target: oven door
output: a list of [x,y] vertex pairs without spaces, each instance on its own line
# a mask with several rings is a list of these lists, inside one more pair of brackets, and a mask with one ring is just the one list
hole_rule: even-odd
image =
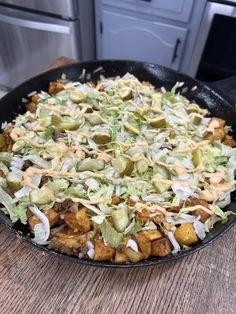
[[49,13],[60,16],[70,19],[74,19],[77,18],[78,14],[78,1],[74,0],[61,0],[57,1],[49,0],[0,0],[0,3],[4,4],[21,8],[25,8],[28,9],[45,13]]
[[33,75],[39,71],[58,57],[63,56],[79,59],[81,55],[79,40],[79,21],[68,22],[56,18],[46,17],[27,12],[1,7],[0,18],[0,36],[1,40],[0,59],[0,88],[12,88]]
[[[214,17],[217,15],[232,17],[236,18],[236,4],[236,0],[232,0],[230,1],[224,1],[224,4],[221,4],[216,1],[208,2],[205,11],[199,30],[198,35],[195,46],[195,49],[192,56],[192,61],[188,71],[188,74],[194,77],[195,77],[198,70],[203,53],[208,37],[212,24]],[[220,42],[220,37],[219,39],[219,44]],[[236,23],[236,19],[235,20],[235,25]],[[235,36],[235,34],[231,35]],[[224,27],[224,25],[221,26]]]

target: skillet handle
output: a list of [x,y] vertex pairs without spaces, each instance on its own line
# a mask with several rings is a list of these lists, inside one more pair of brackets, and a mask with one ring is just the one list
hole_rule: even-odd
[[230,77],[220,81],[212,82],[205,82],[206,86],[207,85],[211,88],[217,92],[225,99],[231,104],[236,105],[236,75],[234,75]]

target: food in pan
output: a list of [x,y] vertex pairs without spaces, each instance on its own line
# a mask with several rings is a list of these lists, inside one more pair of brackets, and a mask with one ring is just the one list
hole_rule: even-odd
[[0,201],[3,211],[10,216],[11,221],[28,225],[33,241],[62,253],[96,261],[110,261],[115,263],[138,262],[152,256],[163,257],[185,250],[203,240],[216,223],[225,223],[232,212],[221,210],[230,203],[231,193],[235,188],[236,153],[235,142],[231,135],[231,127],[226,125],[223,119],[209,116],[208,111],[189,101],[178,92],[183,84],[178,82],[169,92],[165,88],[157,89],[148,82],[141,82],[135,77],[128,73],[122,77],[108,78],[103,77],[96,83],[70,82],[64,78],[50,84],[48,92],[34,92],[28,96],[31,100],[26,103],[26,113],[18,115],[12,123],[4,123],[0,137]]

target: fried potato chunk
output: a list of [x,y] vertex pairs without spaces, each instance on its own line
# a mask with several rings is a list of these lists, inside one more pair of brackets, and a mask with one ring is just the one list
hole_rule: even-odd
[[119,196],[115,195],[113,195],[112,198],[112,202],[110,202],[114,205],[118,205],[120,203],[121,199]]
[[151,220],[155,223],[157,224],[162,222],[165,216],[163,215],[165,214],[160,213],[159,214],[153,217],[151,217]]
[[151,252],[151,241],[142,233],[140,232],[135,235],[135,238],[138,244],[138,246],[140,250],[144,256],[144,259],[148,258],[150,256]]
[[235,141],[231,136],[227,135],[226,134],[225,138],[224,138],[222,143],[227,146],[232,147],[232,148],[236,146],[236,142]]
[[74,231],[87,232],[91,230],[91,223],[84,207],[82,207],[75,213],[70,212],[66,212],[65,215],[64,219],[67,226]]
[[[61,222],[60,221],[60,217],[59,214],[53,209],[51,208],[45,211],[44,212],[49,221],[50,227],[51,227],[57,223]],[[30,226],[31,230],[34,230],[35,225],[41,223],[40,219],[37,216],[33,215],[32,214],[29,210],[27,213],[29,226]]]
[[125,246],[123,245],[121,245],[117,247],[116,250],[115,256],[114,258],[114,262],[117,263],[124,263],[129,261],[129,260],[125,253],[124,252]]
[[124,252],[127,257],[131,262],[136,263],[144,259],[144,254],[141,252],[137,252],[133,250],[129,247],[125,247]]
[[11,137],[10,134],[12,130],[12,128],[10,127],[6,127],[3,131],[2,135],[1,133],[2,141],[4,142],[4,146],[1,146],[0,151],[1,152],[10,152],[12,151],[12,147],[14,143],[14,142]]
[[48,248],[53,250],[58,251],[64,254],[71,255],[77,255],[82,254],[84,257],[87,253],[88,249],[86,243],[87,239],[87,235],[75,235],[59,234],[61,235],[56,235],[52,237],[51,241],[49,243]]
[[35,113],[37,109],[37,104],[34,102],[30,102],[25,104],[26,110],[32,112],[30,113]]
[[178,243],[183,245],[187,245],[187,246],[192,244],[198,242],[198,238],[195,231],[193,224],[194,223],[187,223],[183,224],[179,227],[178,227],[174,233],[174,235]]
[[31,100],[32,102],[37,103],[39,101],[40,97],[37,93],[36,93],[32,95]]
[[[198,217],[199,215],[200,217],[200,221],[204,223],[210,216],[210,214],[206,213],[203,209],[199,208],[192,212],[192,214]],[[200,205],[205,207],[208,208],[208,202],[205,200],[204,199],[192,198],[187,205],[190,206],[195,206]]]
[[94,254],[93,260],[98,261],[112,261],[113,258],[115,254],[115,249],[109,246],[107,246],[100,240],[96,239],[94,240],[95,252],[95,256]]
[[210,123],[215,123],[216,121],[216,125],[218,122],[218,126],[216,127],[222,127],[223,129],[224,125],[225,127],[226,121],[220,118],[214,117],[212,117]]
[[140,231],[138,234],[144,235],[149,241],[153,241],[159,239],[163,237],[162,233],[158,230],[143,230],[145,231]]
[[50,95],[54,95],[58,93],[59,92],[64,89],[64,85],[59,81],[55,81],[57,82],[50,82],[49,86],[49,90],[48,90]]
[[144,208],[141,212],[137,212],[136,215],[136,221],[138,221],[142,223],[146,223],[150,221],[150,212],[149,212],[145,209]]
[[214,129],[214,132],[208,132],[204,137],[205,140],[213,141],[220,140],[220,142],[224,138],[226,133],[225,132],[225,131],[223,127],[221,127]]
[[151,243],[151,255],[153,256],[164,257],[169,255],[170,254],[171,254],[172,249],[170,241],[166,238],[163,238],[156,240]]

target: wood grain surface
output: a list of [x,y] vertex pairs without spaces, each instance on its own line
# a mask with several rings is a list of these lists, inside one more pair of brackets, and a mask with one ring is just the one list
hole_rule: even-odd
[[208,313],[215,314],[234,314],[236,309],[236,228],[232,228],[228,233],[213,244],[191,256],[164,265],[130,270],[126,269],[105,269],[79,265],[63,261],[57,258],[44,254],[20,240],[1,224],[0,227],[0,310],[1,314],[68,313],[122,313],[142,314],[146,313],[185,314],[199,313],[204,314]]
[[170,314],[236,314],[236,227],[232,228],[227,234],[211,245],[191,256],[164,265],[137,269],[107,269],[97,268],[70,263],[45,254],[30,246],[19,239],[4,226],[0,224],[0,313],[4,314],[65,313],[92,313],[99,314],[103,313],[134,314],[158,313]]

